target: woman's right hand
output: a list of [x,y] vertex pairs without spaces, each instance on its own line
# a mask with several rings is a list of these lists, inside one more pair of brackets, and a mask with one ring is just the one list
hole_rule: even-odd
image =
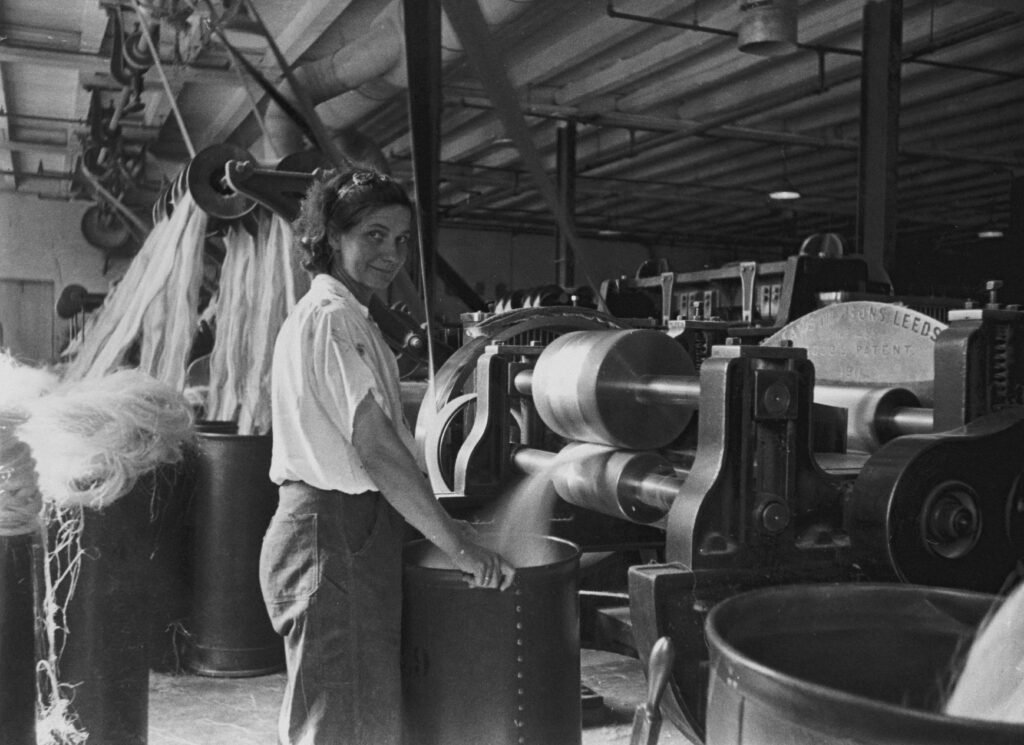
[[468,576],[467,581],[472,587],[506,589],[512,584],[515,574],[515,569],[498,554],[474,543],[464,537],[460,542],[459,546],[450,558],[459,570]]

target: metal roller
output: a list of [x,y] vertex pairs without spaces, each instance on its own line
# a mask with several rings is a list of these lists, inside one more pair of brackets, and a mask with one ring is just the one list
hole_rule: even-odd
[[842,408],[848,410],[847,429],[847,450],[869,453],[875,452],[881,445],[897,436],[909,434],[926,434],[932,431],[933,409],[921,407],[918,397],[907,388],[824,384],[816,384],[814,390],[814,402]]
[[555,340],[542,353],[531,376],[516,379],[516,384],[532,392],[537,411],[548,427],[565,439],[599,443],[632,450],[652,450],[668,445],[682,433],[696,409],[699,389],[692,360],[678,343],[664,334],[653,330],[632,330],[568,333]]
[[684,481],[670,462],[655,452],[624,451],[593,443],[574,442],[556,453],[526,448],[519,449],[513,456],[514,463],[526,473],[550,472],[552,484],[559,497],[574,505],[641,524],[652,524],[664,519]]
[[[461,426],[451,426],[450,417],[462,414],[446,408],[454,401],[475,390],[475,374],[477,362],[489,344],[496,343],[515,345],[547,344],[563,334],[575,331],[617,328],[621,327],[620,320],[586,308],[564,307],[512,311],[487,317],[476,325],[467,327],[466,340],[439,369],[435,377],[431,393],[423,398],[415,420],[415,435],[421,458],[429,466],[427,471],[438,475],[430,479],[435,492],[449,492],[454,481],[454,454],[462,446]],[[434,432],[446,431],[446,438],[439,438]]]

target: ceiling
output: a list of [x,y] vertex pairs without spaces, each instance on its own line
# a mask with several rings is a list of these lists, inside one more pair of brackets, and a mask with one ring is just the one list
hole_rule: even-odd
[[[745,14],[736,0],[479,0],[490,27],[487,43],[516,93],[534,147],[547,174],[556,175],[558,127],[575,131],[574,223],[584,236],[618,236],[666,246],[724,248],[749,258],[778,257],[812,232],[835,231],[851,237],[856,232],[864,0],[799,0],[799,47],[784,56],[760,56],[739,51],[735,34]],[[271,33],[280,52],[309,88],[325,127],[358,131],[373,140],[397,175],[412,176],[405,72],[396,0],[252,0],[256,13],[240,0],[4,0],[0,6],[0,122],[0,188],[61,198],[116,198],[143,224],[159,191],[195,150],[234,141],[264,161],[273,157],[259,140],[270,123],[261,113],[268,99],[256,81],[233,62],[218,31],[276,88],[282,77],[274,52],[260,32],[260,21]],[[965,243],[988,225],[1008,226],[1011,181],[1024,165],[1024,6],[1017,0],[903,0],[896,215],[899,242]],[[555,221],[495,108],[494,82],[481,83],[448,25],[444,28],[439,210],[441,226],[553,232]],[[117,16],[128,34],[141,17],[160,18],[160,65],[145,65],[146,42],[139,34],[126,43],[143,69],[118,63]],[[781,204],[765,197],[774,184],[789,180],[804,197]],[[309,63],[333,57],[335,80],[315,79]]]

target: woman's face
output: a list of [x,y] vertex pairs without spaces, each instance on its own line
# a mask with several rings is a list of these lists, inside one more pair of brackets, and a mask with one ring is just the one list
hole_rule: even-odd
[[334,266],[341,269],[351,278],[364,285],[376,290],[384,289],[390,284],[403,265],[407,257],[411,238],[411,212],[406,206],[390,205],[370,211],[355,225],[332,240],[334,248]]

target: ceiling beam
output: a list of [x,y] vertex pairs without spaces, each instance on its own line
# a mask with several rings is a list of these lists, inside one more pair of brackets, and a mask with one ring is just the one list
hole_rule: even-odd
[[[80,23],[81,32],[77,51],[81,54],[98,57],[109,22],[109,16],[106,10],[97,3],[93,2],[86,2],[82,4]],[[86,119],[92,96],[86,85],[88,76],[93,73],[79,71],[79,83],[69,116],[78,119]],[[103,73],[109,73],[109,62],[105,62]],[[70,165],[66,161],[64,166]]]
[[[0,169],[4,174],[1,182],[6,186],[17,188],[17,179],[11,151],[7,150],[0,150]],[[9,111],[4,82],[4,75],[5,71],[2,64],[0,64],[0,110]],[[9,119],[5,117],[0,120],[0,141],[6,142],[10,140]]]
[[1021,5],[1020,0],[962,0],[965,4],[981,6],[1013,13],[1020,15],[1024,12],[1024,6]]
[[[76,70],[80,73],[96,75],[110,75],[110,60],[96,54],[50,50],[43,50],[5,45],[0,45],[0,63],[23,64],[52,69]],[[180,78],[182,82],[217,85],[233,85],[238,82],[234,72],[228,69],[204,68],[194,66],[176,67],[168,60],[163,64],[174,69],[174,78]]]
[[[706,124],[691,119],[610,112],[604,114],[592,115],[576,107],[523,103],[523,111],[528,115],[556,118],[574,119],[597,126],[623,129],[627,138],[629,130],[652,132],[677,133],[682,136],[699,134],[710,138],[798,146],[817,149],[831,149],[857,151],[859,147],[857,139],[823,136],[812,136],[792,132],[745,126],[727,125],[708,128]],[[934,148],[907,147],[901,149],[901,155],[951,162],[969,162],[1017,168],[1024,168],[1024,158],[986,154],[978,152],[957,152]],[[459,98],[451,97],[447,100],[453,106],[492,110],[494,105],[487,99],[464,96]],[[446,145],[445,157],[451,159],[463,158],[465,153],[451,147]],[[407,143],[407,136],[393,143],[393,152],[400,154]],[[492,127],[489,136],[486,132],[482,139],[487,140],[501,132]],[[479,140],[479,131],[466,133],[466,138]],[[610,142],[604,142],[604,147],[608,149]]]
[[[68,145],[49,142],[13,141],[5,140],[0,142],[0,163],[3,163],[0,167],[5,170],[11,169],[10,154],[14,152],[24,152],[33,154],[66,156],[68,152]],[[6,163],[2,162],[5,155],[8,159]],[[0,125],[0,129],[4,129],[6,125]]]
[[79,45],[80,52],[94,55],[99,53],[109,20],[107,12],[96,3],[87,2],[82,4],[80,24],[81,31]]

